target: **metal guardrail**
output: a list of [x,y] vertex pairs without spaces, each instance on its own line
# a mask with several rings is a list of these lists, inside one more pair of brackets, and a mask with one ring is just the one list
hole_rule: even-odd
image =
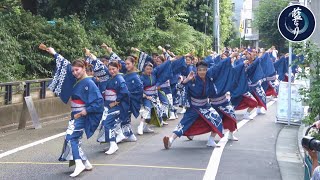
[[[53,78],[47,78],[45,79],[41,79],[31,80],[12,82],[0,83],[0,97],[1,99],[4,95],[4,105],[7,105],[12,104],[12,99],[13,95],[18,94],[23,92],[23,97],[30,96],[31,91],[32,92],[39,91],[40,95],[40,99],[45,99],[46,97],[47,86],[52,79]],[[0,105],[1,107],[1,103]]]

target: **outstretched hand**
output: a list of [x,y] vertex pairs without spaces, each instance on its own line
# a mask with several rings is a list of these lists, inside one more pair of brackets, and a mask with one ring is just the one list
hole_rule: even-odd
[[46,49],[47,52],[53,55],[57,54],[56,53],[56,50],[55,52],[54,48],[50,47]]
[[91,54],[89,49],[85,48],[83,49],[84,51],[86,56],[90,56],[90,54]]
[[192,80],[194,77],[194,71],[191,71],[187,77],[188,80]]
[[46,51],[50,54],[55,55],[56,53],[57,52],[53,49],[55,48],[49,47],[48,48],[45,44],[41,43],[39,46],[39,49]]
[[104,43],[100,46],[108,52],[111,53],[112,52],[112,48],[107,45],[107,44]]

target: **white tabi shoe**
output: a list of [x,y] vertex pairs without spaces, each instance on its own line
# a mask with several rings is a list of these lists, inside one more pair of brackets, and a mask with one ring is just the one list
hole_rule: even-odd
[[93,168],[92,164],[87,160],[86,160],[84,164],[85,166],[85,170],[87,171],[91,171]]
[[209,147],[220,147],[219,144],[218,146],[214,140],[214,137],[210,136],[208,140],[207,145]]
[[163,121],[162,120],[161,125],[167,125],[169,124],[165,121]]
[[140,135],[143,135],[144,125],[140,123],[140,124],[137,129],[137,133]]
[[85,166],[82,161],[81,159],[76,159],[75,161],[76,167],[73,173],[69,175],[71,176],[69,177],[74,177],[78,176],[81,172],[85,170]]
[[243,119],[250,120],[254,120],[252,119],[254,118],[250,117],[250,113],[248,112],[246,112],[243,117]]
[[124,140],[125,138],[126,140],[126,138],[122,132],[122,129],[121,131],[120,129],[119,134],[117,134],[116,139],[116,143],[118,143]]
[[143,130],[143,132],[148,133],[154,133],[154,130],[152,129],[147,125],[146,124]]
[[137,140],[136,136],[133,134],[126,139],[123,141],[130,142],[136,142]]
[[174,112],[171,111],[170,113],[170,117],[169,120],[173,120],[176,119]]
[[181,111],[180,110],[179,114],[184,114],[186,112],[186,108],[184,106]]
[[178,113],[174,113],[175,115],[175,119],[178,119],[179,118],[177,114]]
[[238,141],[238,138],[235,137],[233,132],[229,132],[228,139],[229,140],[234,141]]
[[114,153],[118,150],[118,146],[117,146],[116,142],[112,141],[114,142],[110,142],[110,146],[109,150],[104,153],[110,155]]
[[262,115],[266,114],[266,111],[261,108],[257,108],[256,114],[257,113],[258,115]]

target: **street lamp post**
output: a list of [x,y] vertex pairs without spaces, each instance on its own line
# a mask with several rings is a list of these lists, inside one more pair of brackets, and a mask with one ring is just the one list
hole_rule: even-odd
[[217,53],[220,54],[220,20],[219,15],[220,17],[219,8],[219,0],[214,0],[213,12],[214,16],[214,22],[213,26],[214,34],[214,48]]

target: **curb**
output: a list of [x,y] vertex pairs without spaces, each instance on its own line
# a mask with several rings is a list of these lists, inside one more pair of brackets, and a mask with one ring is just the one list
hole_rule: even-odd
[[305,152],[302,146],[301,141],[306,131],[307,127],[306,128],[305,124],[302,124],[299,129],[298,132],[298,137],[297,141],[299,149],[299,152],[300,158],[302,161],[303,162],[304,162],[305,154]]

